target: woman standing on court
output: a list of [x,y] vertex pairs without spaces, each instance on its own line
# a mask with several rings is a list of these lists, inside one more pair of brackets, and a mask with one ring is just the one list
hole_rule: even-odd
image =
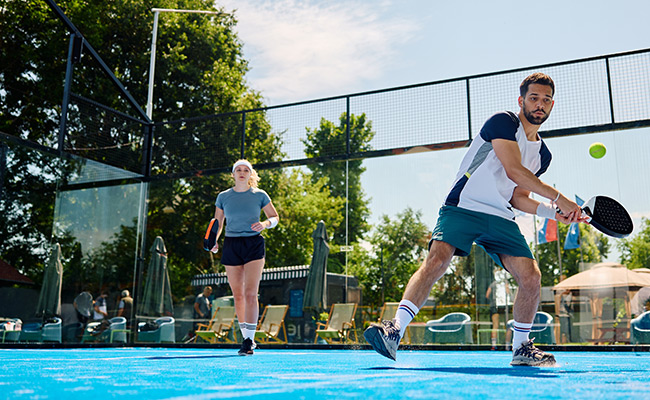
[[[233,165],[232,174],[235,182],[235,186],[218,194],[214,218],[218,221],[219,226],[216,238],[220,237],[226,219],[225,235],[222,252],[221,262],[225,267],[228,281],[234,297],[235,307],[243,339],[238,355],[252,355],[256,346],[254,339],[259,314],[258,291],[265,260],[265,242],[260,233],[264,230],[275,227],[279,221],[278,215],[266,191],[257,188],[260,178],[248,160],[239,160]],[[267,220],[260,221],[261,210],[265,213]],[[215,254],[218,250],[218,243],[210,250]]]

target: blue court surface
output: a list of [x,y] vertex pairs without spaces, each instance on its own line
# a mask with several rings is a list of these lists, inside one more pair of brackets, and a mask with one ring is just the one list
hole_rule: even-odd
[[558,367],[537,368],[508,366],[512,354],[504,351],[399,351],[397,362],[390,361],[369,350],[258,350],[254,356],[242,357],[236,355],[236,349],[99,348],[95,349],[0,349],[0,398],[15,399],[94,399],[111,398],[164,399],[218,399],[227,398],[250,399],[391,399],[474,398],[487,399],[520,398],[555,399],[647,399],[650,392],[650,353],[618,352],[555,352]]

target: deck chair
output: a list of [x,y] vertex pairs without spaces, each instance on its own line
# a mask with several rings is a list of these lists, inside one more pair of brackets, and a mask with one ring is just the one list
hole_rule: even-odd
[[62,341],[62,319],[58,317],[53,317],[42,323],[33,323],[23,324],[20,336],[20,341],[27,342],[46,342],[51,341],[61,343]]
[[175,318],[168,316],[158,318],[154,321],[157,326],[158,324],[158,329],[147,331],[142,330],[146,323],[141,321],[138,325],[138,334],[137,338],[139,342],[148,342],[161,343],[165,342],[170,343],[175,343]]
[[101,323],[101,321],[94,321],[92,322],[88,322],[85,327],[82,334],[81,343],[90,342],[95,342],[99,340],[97,336],[92,334],[99,326]]
[[355,303],[339,303],[335,304],[332,304],[327,323],[317,322],[317,326],[316,335],[314,343],[316,343],[320,337],[330,344],[336,341],[343,343],[349,340],[350,331],[354,334],[354,342],[358,341],[354,319],[357,306]]
[[[265,308],[255,334],[256,341],[263,343],[279,343],[286,344],[287,342],[286,328],[284,324],[284,320],[289,307],[288,305],[267,305]],[[279,338],[282,331],[284,339]]]
[[469,344],[473,343],[470,320],[472,320],[468,314],[460,312],[454,312],[446,315],[439,319],[427,321],[426,326],[431,335],[428,341],[432,343],[447,343]]
[[[235,334],[233,330],[235,315],[235,307],[231,306],[221,306],[216,309],[213,316],[208,325],[199,323],[197,326],[196,337],[213,344],[221,341],[229,343],[235,343]],[[230,339],[231,330],[232,332],[233,339]]]
[[126,317],[118,316],[110,319],[110,325],[108,329],[104,332],[104,341],[111,343],[115,342],[122,343],[127,343],[127,334],[129,331],[126,327]]
[[10,342],[16,342],[20,340],[21,333],[22,329],[22,320],[18,318],[14,318],[0,324],[0,333],[1,343]]
[[394,318],[398,308],[399,308],[399,302],[385,302],[380,312],[378,323],[384,320],[391,320]]
[[84,328],[84,324],[80,322],[74,322],[63,326],[62,331],[62,338],[64,342],[78,342],[83,334]]
[[[529,338],[534,339],[536,344],[556,344],[556,342],[553,324],[553,317],[548,313],[541,311],[536,312],[529,336]],[[514,320],[509,320],[507,323],[507,329],[514,332]]]
[[[385,302],[380,311],[378,322],[380,323],[384,320],[392,320],[395,316],[400,304],[399,302]],[[404,337],[402,339],[404,344],[411,344],[411,339],[410,328],[411,327],[407,326]]]
[[[127,333],[126,324],[126,317],[115,317],[108,320],[89,322],[83,331],[83,335],[81,341],[82,343],[89,342],[116,342],[125,343],[127,342],[126,337]],[[104,323],[104,330],[99,333],[95,333],[102,323]]]
[[650,344],[650,311],[647,311],[630,321],[630,334],[631,344]]

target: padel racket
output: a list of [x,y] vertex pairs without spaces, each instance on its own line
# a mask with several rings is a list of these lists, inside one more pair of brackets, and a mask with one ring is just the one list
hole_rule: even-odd
[[209,251],[216,245],[217,231],[218,233],[219,223],[216,218],[212,218],[207,228],[204,238],[204,245],[203,243],[204,250]]
[[589,217],[588,223],[595,228],[605,234],[617,238],[624,238],[633,232],[633,222],[627,210],[617,201],[609,197],[603,196],[594,196],[585,203],[582,208],[583,214]]

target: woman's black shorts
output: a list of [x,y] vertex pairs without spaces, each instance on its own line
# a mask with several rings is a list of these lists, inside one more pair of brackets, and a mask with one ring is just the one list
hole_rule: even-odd
[[256,236],[244,237],[225,237],[224,241],[221,261],[222,265],[235,266],[243,265],[249,262],[265,258],[265,243],[264,238],[260,235],[254,235]]

